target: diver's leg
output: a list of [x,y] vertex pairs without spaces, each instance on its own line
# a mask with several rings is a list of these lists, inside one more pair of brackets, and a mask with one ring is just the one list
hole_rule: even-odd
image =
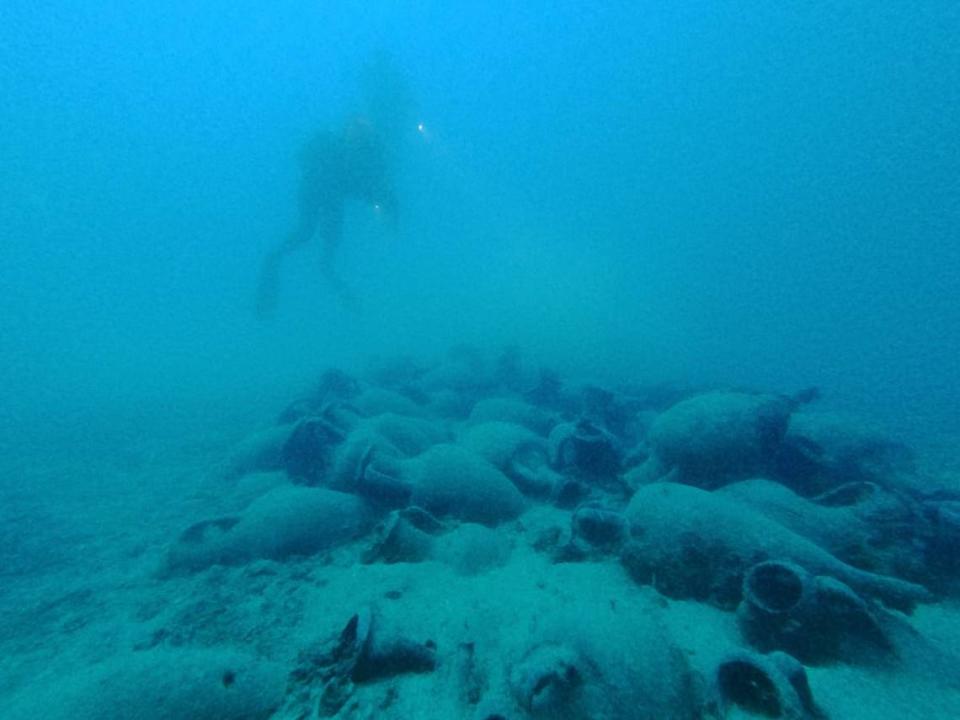
[[302,199],[297,227],[276,247],[267,254],[261,267],[256,302],[256,311],[258,316],[265,319],[273,316],[276,308],[279,291],[279,278],[282,261],[286,255],[309,241],[315,232],[320,213],[318,207],[309,205]]
[[359,310],[358,301],[340,277],[336,270],[336,258],[342,234],[343,208],[339,206],[327,208],[320,214],[319,223],[319,230],[322,244],[321,253],[321,271],[325,279],[330,285],[340,303],[345,307],[351,310]]

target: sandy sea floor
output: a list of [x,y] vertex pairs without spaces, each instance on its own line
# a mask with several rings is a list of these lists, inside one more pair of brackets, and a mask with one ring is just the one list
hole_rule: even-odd
[[[7,454],[0,493],[3,548],[0,573],[0,706],[15,709],[14,717],[57,717],[61,693],[68,696],[91,669],[133,653],[228,648],[250,652],[289,673],[304,647],[336,635],[358,609],[372,604],[387,621],[412,637],[434,641],[441,659],[435,672],[384,678],[359,686],[342,717],[473,717],[462,703],[454,649],[470,644],[483,649],[485,664],[495,663],[499,651],[507,657],[538,617],[569,611],[587,622],[599,613],[610,613],[610,620],[653,615],[696,670],[706,677],[721,656],[741,644],[734,614],[697,602],[665,599],[650,587],[636,584],[615,557],[591,562],[554,563],[534,546],[540,529],[567,522],[561,511],[539,504],[496,529],[506,558],[481,572],[464,573],[444,562],[357,564],[358,545],[284,561],[262,560],[171,577],[156,576],[170,542],[194,521],[235,511],[236,496],[222,468],[239,440],[258,427],[249,416],[220,423],[184,423],[153,434],[126,428],[115,437],[106,431],[83,446],[22,445],[18,455]],[[814,697],[829,717],[849,720],[960,717],[960,676],[955,665],[940,668],[948,683],[928,675],[839,665],[807,668]],[[960,604],[945,602],[918,607],[908,622],[947,654],[960,653]],[[942,443],[922,459],[946,477],[955,477],[957,463]],[[727,717],[753,717],[735,706]]]

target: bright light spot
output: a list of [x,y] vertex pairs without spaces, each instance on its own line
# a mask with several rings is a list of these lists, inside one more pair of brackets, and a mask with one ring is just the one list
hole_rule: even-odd
[[382,209],[380,204],[374,204],[374,209],[376,212],[380,212],[381,210]]
[[420,122],[419,124],[418,122],[417,128],[418,132],[423,133],[425,132],[425,127],[424,123]]

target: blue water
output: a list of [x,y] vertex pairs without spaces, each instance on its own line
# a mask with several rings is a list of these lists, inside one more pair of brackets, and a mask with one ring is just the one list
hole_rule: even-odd
[[[62,482],[72,496],[95,495],[88,473],[68,471],[103,448],[137,439],[166,457],[233,433],[272,414],[329,365],[358,369],[371,359],[407,355],[435,359],[460,342],[491,349],[512,345],[568,378],[744,387],[787,393],[817,385],[827,407],[858,413],[915,447],[960,448],[960,142],[960,5],[948,2],[414,2],[100,2],[5,0],[0,7],[0,444],[12,486],[30,485],[22,471],[63,455]],[[300,148],[318,130],[338,131],[347,118],[370,109],[357,77],[377,56],[385,58],[412,98],[389,139],[399,211],[394,231],[366,201],[347,204],[336,268],[359,303],[348,308],[320,272],[320,242],[312,242],[285,260],[276,315],[266,322],[253,312],[260,264],[296,223]],[[140,469],[154,457],[140,448],[131,461]]]
[[[604,3],[602,7],[455,3],[284,3],[272,9],[245,3],[24,3],[13,0],[2,11],[2,211],[2,363],[7,408],[71,398],[85,404],[145,396],[222,394],[318,364],[384,351],[437,350],[459,340],[520,343],[580,370],[715,379],[786,387],[814,383],[891,416],[956,430],[960,265],[957,138],[960,85],[956,8],[947,2],[908,7],[901,3]],[[357,69],[378,50],[387,51],[409,79],[428,139],[410,126],[403,150],[403,222],[397,238],[385,238],[361,216],[349,224],[340,263],[368,300],[364,318],[344,318],[310,276],[308,250],[277,324],[265,329],[250,321],[249,299],[260,257],[294,222],[297,148],[316,127],[338,125],[355,102]]]

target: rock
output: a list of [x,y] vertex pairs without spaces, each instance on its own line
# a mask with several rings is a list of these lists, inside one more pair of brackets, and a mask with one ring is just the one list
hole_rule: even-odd
[[[432,559],[435,555],[437,541],[436,536],[444,529],[435,518],[419,508],[410,508],[400,511],[394,511],[375,529],[373,543],[364,555],[364,562],[369,563],[379,562],[388,564],[401,563],[415,563]],[[423,523],[424,517],[429,519],[427,523]]]
[[215,564],[239,565],[260,558],[280,560],[296,555],[309,555],[355,539],[370,529],[376,521],[376,515],[366,501],[352,495],[318,488],[291,486],[271,491],[254,502],[242,514],[200,522],[188,528],[170,549],[161,572],[194,571]]
[[120,717],[148,720],[267,720],[283,699],[286,671],[277,664],[245,653],[222,649],[180,649],[175,650],[160,649],[121,654],[97,666],[81,668],[74,676],[59,677],[48,686],[29,687],[4,708],[4,716],[13,720],[43,717],[47,720],[115,720]]
[[[354,428],[344,443],[337,448],[333,462],[333,468],[326,480],[327,486],[333,489],[368,496],[373,502],[390,507],[404,507],[409,497],[409,482],[401,477],[400,460],[418,455],[432,446],[449,439],[449,433],[431,421],[387,413],[363,421]],[[388,492],[388,486],[393,486],[395,493]]]
[[769,474],[786,433],[790,414],[795,404],[781,396],[719,391],[695,396],[679,402],[657,417],[652,426],[648,438],[651,448],[666,472],[676,470],[678,481],[707,489],[715,488],[739,479]]
[[412,480],[413,490],[410,502],[439,516],[451,516],[469,522],[476,522],[492,526],[516,517],[525,509],[525,502],[521,494],[506,476],[478,455],[456,445],[440,443],[418,457],[406,462],[404,473]]
[[616,437],[588,420],[582,419],[574,423],[566,423],[556,426],[551,432],[549,437],[551,461],[555,469],[603,486],[612,487],[618,484],[618,476],[621,466],[622,447]]
[[750,644],[762,652],[777,650],[785,651],[806,664],[821,664],[836,661],[855,663],[879,664],[890,659],[894,649],[882,626],[883,612],[872,607],[847,586],[834,578],[811,575],[799,566],[787,562],[767,561],[750,568],[744,579],[743,600],[738,609],[738,621],[744,635]]
[[469,422],[473,424],[478,424],[496,421],[513,423],[525,427],[540,436],[546,436],[556,422],[553,415],[537,407],[512,398],[485,398],[476,403],[470,413]]
[[576,614],[543,618],[529,648],[510,665],[509,682],[518,710],[513,717],[562,718],[570,720],[588,720],[594,718],[620,718],[624,720],[693,720],[699,716],[701,703],[698,683],[684,656],[661,627],[654,614],[637,617],[621,617],[614,611],[596,609],[588,615]]
[[227,504],[231,512],[239,512],[246,508],[256,499],[277,488],[291,485],[290,480],[285,473],[278,471],[271,472],[257,472],[244,475],[236,480],[226,497]]
[[860,420],[839,414],[808,410],[792,414],[783,449],[778,460],[776,471],[778,478],[804,496],[821,494],[844,484],[865,481],[889,488],[905,483],[913,471],[913,461],[909,448],[885,436],[879,430]]
[[449,531],[427,512],[418,508],[409,508],[402,511],[395,511],[377,529],[373,543],[363,557],[366,563],[380,562],[390,564],[401,562],[412,563],[427,561],[435,561],[448,565],[461,575],[476,575],[504,564],[508,558],[511,550],[510,542],[500,533],[493,529],[474,523],[464,523]]
[[370,418],[358,425],[358,430],[371,432],[390,443],[402,456],[412,457],[421,453],[438,443],[448,442],[452,440],[451,433],[439,423],[424,418],[387,412]]
[[867,597],[875,597],[896,608],[909,609],[919,602],[930,601],[933,597],[923,587],[909,582],[860,570],[844,563],[816,544],[752,510],[716,494],[682,484],[656,483],[642,488],[635,493],[626,511],[631,538],[624,546],[622,558],[630,573],[641,582],[656,582],[657,589],[670,597],[695,599],[731,609],[739,603],[744,575],[749,568],[763,560],[780,559],[792,562],[817,575],[828,575],[840,580]]
[[579,507],[572,515],[572,533],[574,538],[582,539],[592,546],[603,549],[616,550],[627,537],[627,524],[622,514],[614,510],[593,503],[589,503]]
[[548,447],[546,441],[528,429],[514,423],[494,421],[468,426],[460,439],[460,444],[481,456],[500,470],[527,496],[542,498],[549,497],[562,479],[549,465]]
[[251,473],[276,471],[283,469],[283,447],[290,435],[292,427],[288,425],[271,426],[246,438],[234,451],[232,457],[227,461],[226,477],[234,478]]
[[505,564],[509,558],[511,551],[510,542],[501,532],[476,523],[463,523],[452,531],[438,538],[433,558],[449,566],[460,575],[474,576]]
[[422,673],[432,671],[436,666],[436,646],[433,641],[417,642],[384,626],[379,615],[370,606],[364,606],[349,619],[339,636],[301,651],[297,667],[292,673],[283,706],[274,717],[279,718],[330,717],[337,715],[354,694],[357,685],[405,673]]
[[[906,498],[872,484],[859,483],[842,486],[831,492],[826,505],[821,498],[805,499],[781,484],[762,479],[753,479],[732,484],[717,491],[718,495],[750,508],[817,544],[847,563],[864,570],[898,576],[920,582],[930,577],[923,564],[924,557],[916,552],[920,540],[928,528],[921,512]],[[841,492],[846,500],[840,504]]]
[[401,416],[416,417],[423,415],[423,408],[406,396],[390,390],[373,387],[368,387],[350,402],[363,416],[371,417],[388,413]]
[[296,423],[282,449],[283,467],[294,481],[308,485],[320,485],[332,466],[335,449],[345,438],[343,431],[323,417],[307,416]]
[[721,660],[716,667],[706,707],[706,715],[721,720],[726,717],[730,708],[736,706],[746,711],[751,715],[788,720],[818,720],[826,717],[814,701],[807,677],[802,665],[789,655],[780,652],[764,655],[743,651],[736,651]]
[[517,453],[523,448],[529,445],[540,447],[546,452],[546,441],[530,429],[514,422],[500,421],[486,421],[467,425],[458,438],[459,444],[477,454],[502,471],[507,469]]
[[304,417],[321,414],[324,407],[334,404],[347,403],[359,394],[361,390],[361,385],[355,378],[337,369],[331,369],[324,372],[313,388],[302,397],[295,400],[280,413],[277,423],[282,424],[290,424],[296,422]]

